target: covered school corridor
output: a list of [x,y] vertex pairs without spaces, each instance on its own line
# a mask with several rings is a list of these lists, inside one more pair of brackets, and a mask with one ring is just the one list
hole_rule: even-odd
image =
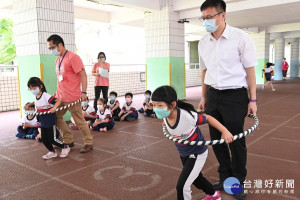
[[[138,120],[132,123],[118,122],[115,128],[109,132],[104,133],[98,132],[93,132],[94,142],[94,149],[92,153],[84,154],[79,154],[79,149],[83,146],[80,132],[72,130],[75,137],[75,146],[66,159],[56,158],[46,161],[40,158],[44,151],[44,145],[35,141],[15,138],[16,128],[19,123],[19,111],[0,113],[1,122],[0,147],[0,163],[1,179],[0,199],[6,200],[31,199],[106,199],[117,200],[121,199],[140,200],[159,200],[163,199],[170,200],[176,199],[176,182],[181,170],[181,164],[173,142],[164,137],[160,120],[145,117],[140,115]],[[248,190],[248,200],[278,200],[299,199],[300,193],[297,186],[300,175],[300,160],[299,156],[300,128],[300,80],[296,77],[285,82],[279,81],[274,83],[277,91],[273,93],[269,87],[262,91],[261,87],[257,87],[258,100],[258,115],[260,122],[259,129],[247,136],[248,158],[247,166],[248,170],[247,180],[251,186]],[[210,146],[209,149],[209,156],[202,172],[207,177],[209,181],[214,182],[218,180],[217,161]],[[187,101],[197,106],[201,92],[201,87],[192,87],[187,89]],[[265,189],[255,188],[255,183],[259,180],[263,181],[262,188],[267,180],[273,180],[273,185]],[[206,196],[194,188],[193,199],[200,199]],[[209,139],[208,126],[204,125],[199,128],[204,133],[205,139]],[[222,199],[230,200],[235,199],[230,195],[222,191],[221,195]],[[286,180],[295,180],[294,188],[286,188]],[[254,123],[252,119],[246,119],[245,128],[251,127]],[[136,95],[134,99],[142,105],[142,95]]]

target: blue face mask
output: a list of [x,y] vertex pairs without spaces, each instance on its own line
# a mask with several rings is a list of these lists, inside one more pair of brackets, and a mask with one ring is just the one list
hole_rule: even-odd
[[25,111],[25,114],[31,115],[35,113],[35,110],[27,110],[29,111]]
[[33,90],[31,90],[32,94],[36,96],[37,95],[41,92],[40,91],[38,87],[37,89]]
[[162,109],[158,108],[155,108],[153,109],[158,119],[162,119],[168,117],[170,114],[172,110],[167,110],[167,107],[166,107]]
[[113,101],[117,98],[114,96],[110,96],[110,100]]
[[60,51],[59,53],[56,48],[51,50],[51,54],[55,56],[59,56],[60,55]]
[[208,20],[204,20],[203,25],[206,29],[207,32],[214,33],[218,28],[220,24],[217,26],[216,24],[216,20],[214,19],[206,19]]
[[83,106],[87,106],[89,104],[86,102],[82,102],[81,105]]
[[149,99],[151,97],[148,95],[144,95],[146,99]]

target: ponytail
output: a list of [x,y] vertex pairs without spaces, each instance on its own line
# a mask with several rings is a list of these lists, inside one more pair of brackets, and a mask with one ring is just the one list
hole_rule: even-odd
[[177,94],[174,88],[170,86],[161,86],[154,91],[152,95],[152,101],[159,101],[164,102],[169,106],[175,101],[178,108],[182,109],[186,111],[194,117],[192,113],[190,112],[196,112],[195,108],[190,104],[177,99]]
[[190,112],[194,111],[192,112],[197,112],[192,104],[184,102],[178,99],[177,102],[177,107],[186,111],[194,117],[192,113]]

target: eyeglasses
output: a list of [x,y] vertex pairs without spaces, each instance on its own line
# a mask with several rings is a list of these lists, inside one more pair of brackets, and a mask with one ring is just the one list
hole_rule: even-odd
[[224,12],[220,12],[214,15],[213,16],[209,15],[205,17],[202,16],[202,17],[198,19],[202,22],[205,20],[207,20],[211,19],[220,14]]
[[52,50],[56,48],[58,46],[55,45],[51,47],[49,47],[49,50]]

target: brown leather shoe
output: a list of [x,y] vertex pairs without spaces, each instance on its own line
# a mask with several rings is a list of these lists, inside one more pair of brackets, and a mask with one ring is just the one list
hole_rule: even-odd
[[74,147],[74,145],[75,147],[74,142],[67,144],[66,142],[65,145],[68,145],[70,147]]
[[93,146],[91,145],[84,145],[84,146],[80,151],[80,153],[86,153],[92,150],[93,148]]

